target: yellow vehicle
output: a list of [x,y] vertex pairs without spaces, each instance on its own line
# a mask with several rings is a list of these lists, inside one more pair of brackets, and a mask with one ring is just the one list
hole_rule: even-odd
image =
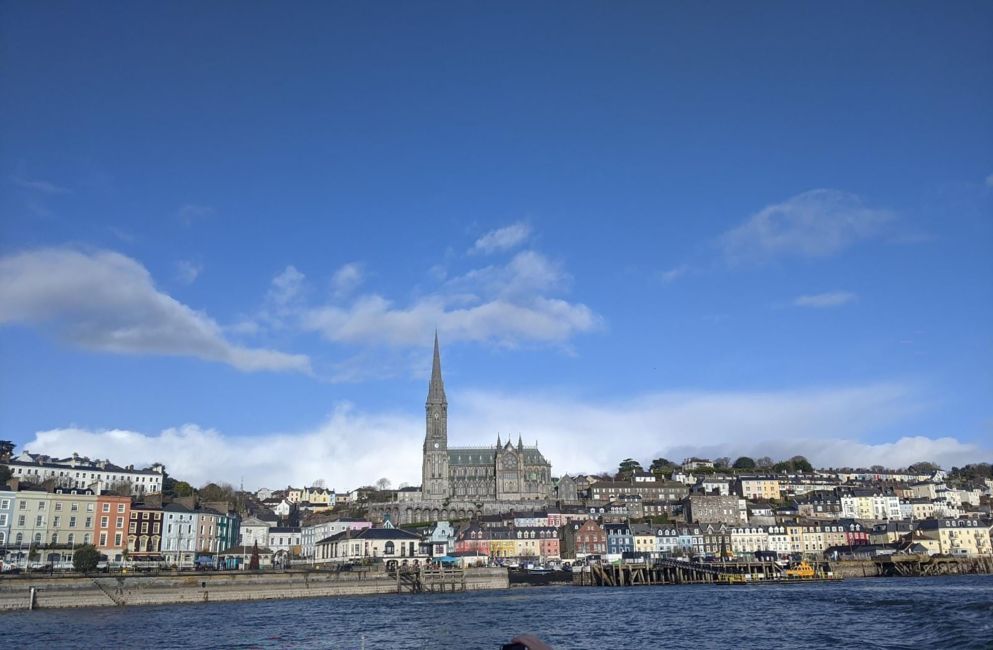
[[812,566],[804,560],[798,564],[790,568],[785,571],[785,576],[789,578],[810,579],[815,577],[815,572]]

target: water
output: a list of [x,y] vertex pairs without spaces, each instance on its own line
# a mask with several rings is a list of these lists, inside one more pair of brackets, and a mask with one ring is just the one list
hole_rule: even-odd
[[387,596],[77,610],[0,613],[0,645],[9,648],[297,648],[305,649],[410,648],[498,648],[516,634],[530,631],[559,649],[704,648],[800,648],[857,647],[861,649],[993,648],[993,575],[936,578],[851,580],[830,584],[738,586],[679,586],[600,589],[565,587],[525,588],[464,594]]

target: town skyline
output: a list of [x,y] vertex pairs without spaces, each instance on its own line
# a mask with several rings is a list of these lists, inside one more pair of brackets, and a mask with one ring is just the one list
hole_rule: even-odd
[[22,3],[4,6],[5,95],[0,162],[0,433],[23,450],[63,457],[75,452],[128,464],[162,463],[195,483],[223,471],[231,484],[280,485],[323,479],[346,486],[387,475],[394,483],[418,483],[424,395],[435,328],[445,349],[452,445],[487,443],[500,434],[538,443],[558,473],[598,472],[626,457],[805,456],[819,466],[965,464],[993,457],[993,287],[993,140],[989,5],[828,7],[728,8],[728,22],[715,21],[705,7],[636,5],[605,20],[595,5],[580,4],[564,25],[560,7],[476,8],[308,6],[293,15],[262,7],[232,22],[226,7],[145,7],[94,15],[83,8]]

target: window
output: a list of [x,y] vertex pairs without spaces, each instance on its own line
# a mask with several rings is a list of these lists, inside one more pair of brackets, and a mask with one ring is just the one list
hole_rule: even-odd
[[137,531],[137,522],[131,522],[129,528],[129,533],[136,533]]
[[63,503],[61,502],[56,502],[55,505],[55,510],[57,511],[61,511],[63,508]]
[[102,506],[102,512],[107,513],[111,512],[110,511],[110,504],[108,503],[103,503]]
[[92,517],[86,517],[85,519],[84,528],[88,529],[92,527]]
[[69,527],[76,527],[76,518],[75,516],[71,516],[69,520]]
[[89,544],[91,540],[91,536],[89,532],[84,534],[83,543],[85,544]]
[[121,528],[123,527],[124,523],[124,518],[122,517],[117,517],[116,520],[116,527]]
[[68,533],[67,543],[72,544],[74,544],[75,540],[75,538],[74,533]]
[[142,522],[141,527],[141,531],[143,534],[147,534],[149,525],[147,521],[146,522]]
[[38,510],[41,511],[45,510],[46,502],[44,501],[39,501],[38,504]]
[[94,510],[94,503],[91,502],[86,504],[86,511],[89,512],[93,512]]
[[57,545],[58,543],[58,533],[53,533],[51,537],[51,545]]
[[102,532],[101,534],[100,532],[99,542],[99,546],[104,547],[102,546],[106,546],[107,542],[107,534],[106,532]]
[[125,511],[125,504],[123,503],[119,503],[121,504],[118,504],[117,512],[120,513],[124,513]]
[[3,499],[1,500],[0,501],[0,509],[5,509],[3,510],[9,509],[10,505],[10,503],[9,499]]
[[27,508],[27,502],[25,501],[21,501],[19,505],[19,509],[24,510]]
[[23,540],[23,534],[19,532],[16,535],[15,540],[15,544],[19,545],[22,544]]
[[5,513],[1,514],[0,515],[0,527],[5,526],[6,526],[7,522],[7,517],[9,516]]
[[44,519],[42,515],[38,515],[36,518],[36,522],[35,527],[39,527],[43,526]]
[[59,516],[55,516],[53,520],[53,524],[56,528],[60,526],[60,521],[61,517]]
[[23,515],[19,515],[18,520],[18,526],[24,526],[25,524],[25,516]]
[[107,528],[109,524],[109,518],[105,516],[102,516],[100,520],[100,527],[103,528]]
[[119,532],[115,534],[115,546],[120,547],[122,544],[122,533]]
[[79,507],[79,506],[78,502],[71,502],[70,507],[70,511],[74,512],[78,511]]

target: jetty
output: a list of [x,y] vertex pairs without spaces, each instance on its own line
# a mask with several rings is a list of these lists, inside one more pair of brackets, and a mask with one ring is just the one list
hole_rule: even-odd
[[841,579],[833,575],[827,562],[811,562],[809,575],[799,575],[789,568],[774,562],[760,562],[738,561],[701,563],[667,559],[661,559],[650,563],[595,564],[578,568],[574,571],[573,584],[580,586],[604,586],[615,587],[649,585],[712,584],[738,584],[768,582],[804,582]]

